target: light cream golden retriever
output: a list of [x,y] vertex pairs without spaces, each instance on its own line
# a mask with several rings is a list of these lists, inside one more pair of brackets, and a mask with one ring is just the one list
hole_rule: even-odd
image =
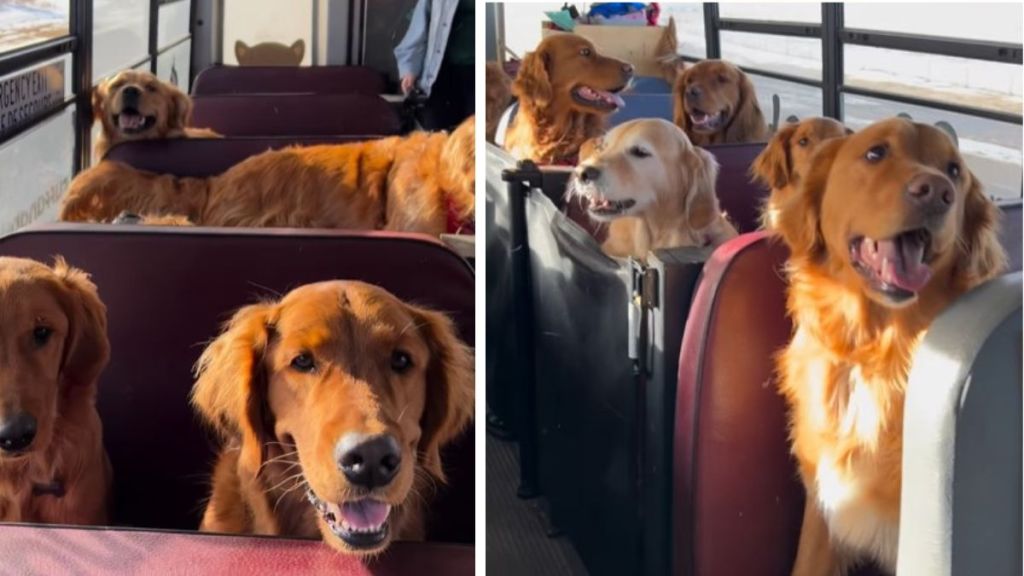
[[608,237],[601,248],[611,256],[645,258],[650,250],[689,246],[716,246],[738,234],[720,209],[715,187],[719,165],[710,153],[691,144],[685,133],[672,123],[662,119],[641,119],[620,124],[600,139],[588,142],[582,149],[582,160],[575,170],[570,186],[571,192],[588,200],[588,216],[597,221],[610,223]]
[[162,81],[149,72],[125,70],[101,83],[93,92],[93,110],[95,118],[100,122],[102,131],[94,147],[96,158],[102,158],[112,146],[124,141],[188,137],[201,138],[220,137],[217,133],[209,129],[190,127],[192,108],[191,98],[173,85]]

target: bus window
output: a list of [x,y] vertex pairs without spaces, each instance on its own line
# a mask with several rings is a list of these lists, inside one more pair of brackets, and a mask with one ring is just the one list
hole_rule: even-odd
[[94,85],[103,78],[125,68],[133,67],[148,57],[149,50],[150,0],[97,0],[93,6],[93,43],[92,76]]
[[0,4],[0,53],[6,52],[69,34],[70,0],[8,0]]
[[51,118],[35,126],[0,146],[0,216],[0,235],[4,235],[38,221],[52,221],[56,219],[57,209],[60,200],[73,175],[73,157],[75,146],[75,107],[71,105]]
[[177,0],[172,2],[160,4],[158,11],[157,44],[158,52],[156,63],[156,73],[159,78],[176,86],[187,93],[190,89],[189,82],[192,44],[189,28],[189,11],[190,5],[187,0]]
[[679,45],[679,53],[684,56],[699,59],[704,58],[706,51],[706,42],[703,9],[701,3],[677,3],[661,5],[661,17],[659,23],[663,25],[667,24],[669,17],[674,17]]

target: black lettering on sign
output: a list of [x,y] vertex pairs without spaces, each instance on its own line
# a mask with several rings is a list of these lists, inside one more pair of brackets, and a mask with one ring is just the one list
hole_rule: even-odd
[[13,220],[1,226],[0,227],[0,236],[17,230],[35,222],[51,207],[55,204],[60,201],[71,180],[67,177],[65,177],[50,186],[44,193],[34,200],[32,204],[27,208],[14,216]]
[[30,70],[0,79],[0,138],[37,118],[61,104],[65,98],[65,60],[60,60]]

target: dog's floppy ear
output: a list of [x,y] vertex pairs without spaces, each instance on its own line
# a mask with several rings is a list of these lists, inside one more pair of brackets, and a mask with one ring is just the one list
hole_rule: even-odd
[[268,376],[264,359],[273,328],[275,308],[274,304],[264,303],[247,306],[239,310],[227,324],[222,332],[204,351],[196,365],[196,381],[192,391],[191,402],[200,414],[218,433],[227,438],[241,438],[240,464],[255,472],[266,458],[267,442],[273,440],[273,424],[267,401]]
[[99,298],[97,289],[84,271],[70,266],[59,256],[54,263],[53,270],[66,291],[66,312],[69,322],[69,328],[63,352],[61,374],[63,381],[73,385],[92,385],[109,362],[110,348],[107,332],[106,307]]
[[689,77],[692,72],[693,68],[684,68],[678,75],[673,88],[673,123],[680,127],[689,135],[692,127],[689,116],[686,112],[684,102],[686,86]]
[[711,153],[699,147],[691,146],[694,154],[686,154],[680,163],[681,169],[688,173],[690,180],[690,186],[686,200],[685,213],[689,227],[693,230],[702,230],[711,224],[720,214],[720,209],[716,191],[716,184],[719,171],[719,164]]
[[550,55],[546,52],[546,47],[542,45],[536,50],[527,54],[522,63],[512,86],[514,94],[518,97],[521,104],[531,103],[539,108],[545,108],[550,104],[553,97],[553,91],[549,76]]
[[441,462],[440,449],[455,439],[466,427],[474,415],[474,366],[472,350],[458,339],[453,323],[447,316],[433,311],[411,307],[414,315],[431,352],[431,356],[427,370],[427,396],[421,425],[422,429],[419,450],[423,467],[436,478],[444,482],[445,476]]
[[788,123],[776,132],[762,151],[755,159],[751,166],[751,175],[755,181],[759,182],[771,188],[781,188],[789,184],[792,177],[792,163],[790,151],[791,140],[798,127],[797,123]]
[[190,125],[193,107],[193,104],[190,97],[175,86],[166,83],[165,88],[170,92],[172,105],[168,122],[170,130],[183,130]]
[[821,234],[819,222],[819,214],[821,202],[832,166],[841,147],[846,141],[847,137],[826,140],[817,148],[811,160],[811,169],[801,183],[798,191],[782,201],[780,205],[776,223],[777,230],[794,255],[813,256],[824,248],[824,240]]
[[964,255],[957,260],[957,265],[962,267],[960,276],[971,286],[989,279],[1003,272],[1007,265],[1006,255],[999,239],[999,210],[991,200],[986,196],[978,178],[969,170],[964,167],[964,175],[971,181],[966,197],[959,245]]
[[767,125],[758,103],[754,86],[748,75],[737,69],[739,81],[739,101],[732,121],[725,129],[726,142],[739,142],[750,141],[751,136],[763,134]]
[[108,90],[109,80],[100,83],[93,89],[91,97],[91,104],[94,119],[102,120],[104,113],[104,102],[108,94]]

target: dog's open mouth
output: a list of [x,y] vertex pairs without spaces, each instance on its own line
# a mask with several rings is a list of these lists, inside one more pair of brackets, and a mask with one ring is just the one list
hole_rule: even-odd
[[606,111],[614,111],[625,106],[623,99],[617,94],[626,88],[625,86],[609,91],[600,90],[586,86],[577,86],[571,93],[575,101],[586,106]]
[[699,109],[694,108],[688,112],[688,114],[694,129],[703,132],[716,132],[724,125],[728,117],[728,110],[722,110],[715,114],[709,114]]
[[125,108],[119,113],[114,115],[114,122],[121,131],[127,134],[137,134],[152,128],[156,120],[155,116],[144,115],[132,108]]
[[630,199],[617,201],[597,196],[589,196],[590,201],[587,210],[591,215],[603,218],[613,218],[622,215],[635,205],[637,201]]
[[324,501],[315,495],[312,490],[307,490],[307,498],[333,533],[351,548],[358,550],[371,550],[380,546],[387,538],[390,526],[389,519],[392,506],[378,500],[364,499],[338,504]]
[[884,295],[894,302],[899,303],[914,297],[927,283],[933,273],[928,263],[931,256],[931,233],[923,227],[905,232],[886,239],[877,240],[863,236],[854,238],[850,243],[850,254],[853,267],[867,280],[871,288]]

